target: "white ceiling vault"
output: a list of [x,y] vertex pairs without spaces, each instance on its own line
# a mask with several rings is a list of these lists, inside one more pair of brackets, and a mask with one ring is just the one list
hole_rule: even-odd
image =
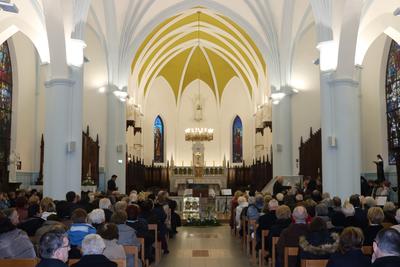
[[[328,42],[332,42],[331,54],[337,54],[335,65],[362,64],[364,56],[373,42],[379,36],[383,33],[400,42],[400,18],[392,14],[400,5],[400,0],[232,0],[11,0],[18,6],[19,14],[0,11],[0,42],[5,41],[17,32],[22,32],[32,41],[43,63],[52,63],[54,56],[68,57],[70,53],[59,49],[69,50],[71,40],[85,40],[85,29],[89,28],[95,32],[107,58],[108,82],[119,87],[127,86],[132,69],[131,64],[137,52],[149,33],[164,21],[195,7],[202,7],[230,19],[247,33],[260,52],[266,64],[265,75],[268,79],[268,85],[262,84],[254,95],[257,103],[264,103],[269,93],[269,85],[279,88],[292,85],[292,66],[296,45],[308,30],[316,30],[318,43]],[[65,43],[62,47],[54,44],[53,23],[56,17],[62,18]],[[59,9],[48,9],[54,2],[58,3]],[[349,7],[357,7],[359,11],[349,11]],[[317,43],[310,43],[311,47],[316,47]]]

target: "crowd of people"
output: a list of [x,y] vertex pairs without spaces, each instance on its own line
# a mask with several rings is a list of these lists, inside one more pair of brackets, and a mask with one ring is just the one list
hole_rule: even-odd
[[34,190],[30,191],[22,191],[8,193],[0,192],[0,259],[17,259],[42,258],[38,266],[66,266],[67,259],[80,259],[74,266],[117,266],[113,260],[126,259],[128,266],[134,266],[135,258],[131,255],[126,255],[123,245],[136,246],[139,251],[141,245],[138,238],[143,238],[144,242],[145,259],[138,259],[139,267],[144,260],[154,262],[156,242],[154,231],[148,228],[150,224],[156,224],[158,231],[158,239],[161,243],[161,247],[164,254],[169,253],[167,240],[167,236],[173,238],[180,223],[179,215],[175,211],[177,203],[170,199],[167,191],[160,191],[156,194],[148,192],[139,192],[133,191],[128,195],[84,193],[80,196],[73,192],[67,192],[65,200],[54,200],[48,197],[42,197],[40,193]]
[[[285,247],[299,247],[298,256],[289,258],[289,266],[300,266],[301,259],[329,259],[327,267],[337,267],[400,266],[400,209],[397,209],[393,202],[386,202],[383,207],[378,206],[376,201],[372,196],[352,195],[347,199],[343,200],[338,197],[332,197],[327,193],[321,193],[318,189],[318,183],[307,181],[308,188],[299,189],[295,187],[286,187],[282,185],[282,179],[278,178],[278,185],[274,187],[274,194],[264,194],[256,192],[236,192],[231,202],[231,228],[236,230],[241,236],[249,234],[255,238],[257,251],[261,248],[262,230],[269,230],[268,235],[265,239],[265,246],[267,259],[272,257],[272,237],[280,237],[276,246],[276,258],[275,267],[283,267]],[[244,219],[256,221],[258,226],[255,230],[250,226],[242,226]],[[362,246],[373,246],[373,255],[363,255]]]

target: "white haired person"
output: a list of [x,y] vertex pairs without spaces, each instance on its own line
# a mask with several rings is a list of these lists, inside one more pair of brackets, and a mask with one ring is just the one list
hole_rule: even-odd
[[106,222],[110,222],[111,217],[113,213],[112,208],[112,204],[109,198],[103,198],[99,200],[99,208],[104,210]]
[[[308,228],[306,222],[308,215],[306,208],[302,206],[298,206],[293,210],[292,217],[295,223],[290,224],[286,229],[282,231],[278,242],[276,246],[277,260],[277,266],[283,266],[283,262],[284,248],[287,247],[298,247],[299,241],[300,236],[306,235]],[[295,262],[289,260],[289,266],[295,266]]]
[[105,222],[105,213],[103,209],[93,209],[88,215],[88,223],[89,223],[98,230],[100,226],[102,226]]
[[238,199],[238,206],[236,208],[236,214],[235,216],[236,226],[238,230],[241,230],[241,215],[244,208],[247,208],[244,210],[247,210],[248,204],[246,197],[242,196],[241,195]]
[[103,255],[103,252],[106,247],[104,241],[100,235],[96,234],[89,234],[83,239],[82,244],[82,252],[83,256],[79,261],[71,266],[74,267],[92,267],[96,266],[109,267],[117,267],[117,263],[113,262]]

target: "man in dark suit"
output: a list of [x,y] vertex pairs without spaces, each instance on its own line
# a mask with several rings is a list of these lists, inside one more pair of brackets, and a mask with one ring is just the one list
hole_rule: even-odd
[[356,225],[353,226],[356,226],[362,228],[360,229],[365,229],[368,225],[367,212],[361,208],[361,203],[358,195],[352,195],[349,200],[349,201],[354,207],[355,211],[354,218],[355,216]]
[[115,182],[117,178],[117,175],[113,174],[115,175],[112,175],[110,180],[108,180],[107,185],[107,194],[111,194],[119,189],[117,188],[119,187],[117,187]]
[[394,267],[400,266],[400,234],[397,230],[389,228],[390,229],[384,229],[380,231],[377,235],[373,244],[373,248],[374,252],[372,258],[373,263],[370,267]]
[[68,238],[65,232],[61,230],[53,230],[44,234],[40,239],[40,253],[41,259],[40,263],[35,266],[38,267],[65,267],[69,266],[65,263],[68,261],[68,253],[70,249]]

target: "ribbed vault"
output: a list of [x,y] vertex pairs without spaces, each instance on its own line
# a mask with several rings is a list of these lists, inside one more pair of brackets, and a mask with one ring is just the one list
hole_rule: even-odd
[[166,20],[155,28],[147,37],[139,48],[132,63],[132,73],[137,84],[137,89],[145,95],[155,78],[162,76],[167,80],[171,87],[177,100],[188,85],[196,79],[202,79],[213,91],[216,98],[220,100],[225,86],[233,77],[237,76],[248,90],[250,96],[259,89],[260,79],[266,79],[266,67],[265,62],[260,52],[247,33],[234,22],[228,18],[204,8],[196,7]]

